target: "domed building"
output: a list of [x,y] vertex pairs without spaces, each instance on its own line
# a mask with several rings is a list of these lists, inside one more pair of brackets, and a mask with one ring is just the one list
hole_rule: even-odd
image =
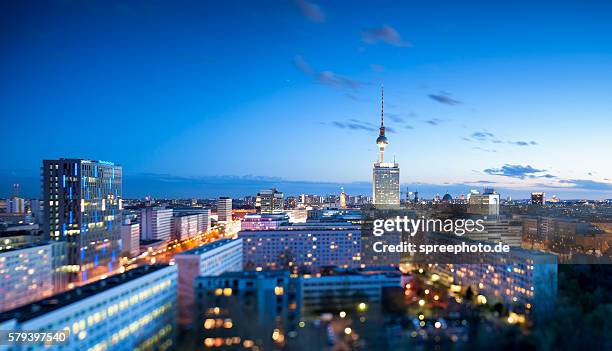
[[443,202],[448,203],[452,202],[452,197],[448,192],[443,196],[442,201]]

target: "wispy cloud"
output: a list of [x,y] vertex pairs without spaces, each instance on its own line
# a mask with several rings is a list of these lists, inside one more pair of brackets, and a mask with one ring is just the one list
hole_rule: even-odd
[[405,122],[403,118],[400,116],[394,113],[385,113],[385,117],[387,117],[392,121],[398,123],[403,123]]
[[497,152],[497,150],[493,149],[484,148],[476,146],[471,148],[477,150],[478,150],[486,152],[493,153]]
[[450,105],[456,105],[461,103],[462,102],[451,97],[449,93],[444,92],[440,92],[437,94],[429,94],[428,97],[440,103]]
[[433,119],[426,120],[425,123],[435,126],[439,125],[439,124],[443,121],[437,118],[433,118]]
[[530,178],[543,177],[547,178],[555,176],[547,175],[539,176],[536,174],[541,173],[547,171],[543,169],[536,169],[529,165],[524,166],[518,165],[505,164],[500,168],[489,168],[482,171],[487,174],[492,175],[502,176],[521,179]]
[[470,142],[474,141],[479,142],[489,142],[497,144],[505,143],[518,146],[528,146],[537,145],[537,142],[533,141],[505,141],[501,140],[496,136],[492,133],[485,130],[486,131],[477,131],[473,133],[468,137],[461,138],[464,140]]
[[559,183],[569,185],[576,188],[587,190],[599,190],[603,191],[608,190],[612,190],[612,183],[600,182],[591,180],[579,179],[569,179],[565,180],[560,180]]
[[296,3],[300,9],[306,17],[315,22],[324,22],[326,17],[325,14],[317,4],[304,0],[296,0]]
[[307,75],[312,76],[318,83],[335,87],[341,89],[349,88],[350,89],[355,90],[364,84],[363,82],[339,75],[329,70],[317,71],[310,66],[299,54],[293,57],[293,64],[301,71]]
[[372,44],[382,42],[399,47],[408,47],[412,44],[403,40],[400,35],[396,29],[386,24],[381,27],[371,28],[365,29],[361,31],[361,35],[362,39],[365,43]]

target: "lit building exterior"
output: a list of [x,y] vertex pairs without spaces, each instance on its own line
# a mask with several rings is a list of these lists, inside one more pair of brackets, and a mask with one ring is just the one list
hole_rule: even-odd
[[211,228],[211,210],[208,208],[180,208],[178,209],[174,209],[174,214],[178,216],[193,215],[197,216],[197,234],[208,232]]
[[197,236],[199,232],[199,221],[198,214],[192,214],[190,215],[185,215],[175,216],[172,218],[173,226],[173,233],[172,238],[179,240],[185,240]]
[[512,247],[520,247],[522,242],[523,230],[523,226],[521,220],[505,219],[487,219],[482,222],[484,230],[480,231],[475,231],[465,234],[465,237],[474,240],[494,242],[501,242]]
[[217,207],[218,221],[224,222],[231,221],[232,219],[232,199],[228,197],[220,197],[217,201]]
[[109,272],[119,267],[119,257],[121,252],[122,172],[121,167],[110,162],[79,159],[60,159],[56,160],[44,160],[42,168],[44,216],[44,233],[52,240],[67,242],[68,260],[71,270],[69,277],[70,281],[84,281]]
[[197,276],[217,276],[225,272],[242,271],[243,263],[243,247],[242,240],[221,239],[214,242],[179,254],[175,256],[175,261],[178,267],[178,320],[180,325],[189,325],[193,320],[194,296],[194,281]]
[[172,222],[173,210],[162,207],[148,207],[142,209],[140,218],[141,236],[142,240],[153,240],[170,241],[172,233]]
[[388,287],[401,287],[401,272],[396,271],[378,272],[358,272],[354,271],[344,272],[339,272],[329,275],[304,275],[299,278],[300,292],[302,300],[302,313],[316,313],[322,311],[334,310],[344,308],[350,308],[361,302],[365,302],[369,303],[381,301],[382,297],[383,288]]
[[[176,331],[175,314],[177,271],[175,266],[144,266],[48,298],[5,313],[0,318],[0,330],[31,331],[70,330],[68,342],[58,347],[58,349],[79,351],[116,350],[165,350],[173,346]],[[46,349],[42,345],[35,349]],[[28,346],[22,347],[29,350]]]
[[500,212],[500,195],[496,193],[494,189],[489,188],[485,188],[482,195],[475,191],[471,192],[468,196],[468,206],[470,213],[485,215],[490,216],[498,216]]
[[8,213],[15,213],[22,214],[26,212],[25,200],[23,198],[15,197],[6,200],[6,209]]
[[373,205],[379,208],[399,208],[400,204],[400,184],[399,175],[400,177],[399,163],[393,162],[385,162],[384,157],[384,153],[385,149],[388,144],[388,140],[385,135],[384,118],[384,95],[382,95],[381,106],[381,123],[379,135],[376,141],[379,151],[379,157],[378,162],[375,162],[373,168],[372,195],[372,201]]
[[0,251],[0,274],[2,278],[0,282],[0,312],[15,308],[49,296],[62,290],[67,281],[61,281],[66,257],[65,248],[66,244],[62,242],[52,242],[47,244],[36,244],[25,247]]
[[271,189],[265,189],[260,191],[257,195],[256,203],[255,205],[259,213],[266,214],[278,214],[283,212],[284,206],[284,197],[283,193],[278,191],[275,187]]
[[532,193],[531,194],[531,203],[534,204],[539,205],[543,205],[545,202],[545,194],[541,192],[534,192]]
[[227,273],[213,277],[200,277],[196,279],[195,288],[197,298],[198,334],[203,338],[197,342],[206,347],[220,347],[224,349],[234,349],[241,350],[255,346],[262,350],[291,349],[287,343],[289,339],[288,335],[294,334],[298,327],[300,314],[299,287],[296,279],[292,279],[288,271],[242,271]]
[[121,229],[122,244],[123,250],[123,254],[130,258],[138,256],[140,253],[140,223],[123,223]]
[[241,230],[272,230],[277,229],[281,226],[289,223],[290,219],[289,215],[285,214],[246,214],[241,221]]
[[286,269],[290,266],[326,266],[355,267],[360,264],[361,238],[360,226],[347,223],[304,223],[284,226],[271,230],[243,230],[238,233],[239,237],[243,239],[244,264],[246,268],[255,268],[259,267],[273,269]]

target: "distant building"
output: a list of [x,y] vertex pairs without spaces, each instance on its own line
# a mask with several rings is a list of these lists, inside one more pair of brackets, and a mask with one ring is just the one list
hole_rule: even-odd
[[373,170],[372,195],[372,201],[373,205],[379,208],[399,208],[400,204],[400,186],[399,175],[400,177],[399,163],[393,162],[385,162],[384,155],[385,148],[388,144],[388,140],[385,135],[384,116],[384,94],[381,100],[381,123],[379,136],[376,141],[379,151],[379,157],[378,161],[374,163]]
[[44,332],[66,330],[70,331],[68,341],[57,349],[73,351],[94,350],[163,350],[171,348],[175,344],[176,326],[175,315],[177,271],[175,266],[143,266],[45,299],[2,314],[0,318],[0,330],[29,331]]
[[532,192],[531,195],[531,203],[537,205],[543,205],[545,202],[545,194],[541,192]]
[[361,237],[361,231],[360,226],[347,223],[302,223],[297,224],[281,226],[273,230],[243,230],[238,233],[239,237],[243,239],[243,248],[245,268],[255,268],[259,267],[273,269],[287,269],[294,266],[326,266],[355,267],[360,265]]
[[242,270],[243,264],[243,247],[242,240],[221,239],[214,242],[176,255],[175,260],[178,267],[178,277],[179,281],[178,294],[178,320],[180,325],[188,325],[193,322],[194,294],[194,279],[199,276],[217,276],[225,272],[230,272]]
[[140,223],[124,223],[121,228],[122,246],[122,253],[131,258],[138,256],[140,253]]
[[42,168],[44,216],[44,233],[52,240],[68,242],[68,262],[72,269],[69,276],[70,281],[84,281],[111,272],[119,267],[122,211],[122,167],[109,162],[80,159],[61,159],[55,160],[44,160]]
[[468,202],[468,209],[470,213],[483,215],[488,216],[498,216],[500,212],[500,196],[494,189],[490,188],[485,188],[482,194],[481,194],[476,191],[469,192],[467,200]]
[[66,253],[66,242],[52,242],[47,244],[35,244],[24,247],[0,251],[0,272],[2,272],[2,279],[0,279],[0,312],[21,306],[50,296],[64,289],[66,282],[61,275],[65,265]]
[[17,197],[13,197],[6,200],[6,212],[8,213],[12,213],[21,214],[26,213],[26,203],[25,199]]
[[278,191],[275,187],[271,189],[265,189],[260,191],[257,195],[257,199],[255,205],[259,213],[266,214],[278,214],[283,212],[284,206],[284,197],[283,193]]
[[173,209],[169,209],[162,207],[148,207],[142,209],[140,218],[141,238],[144,240],[153,240],[170,241],[172,233],[172,223]]
[[218,221],[223,222],[231,221],[232,219],[232,199],[228,197],[220,197],[217,201],[217,209]]
[[342,189],[339,200],[339,207],[343,209],[347,207],[347,198],[346,194],[343,189]]

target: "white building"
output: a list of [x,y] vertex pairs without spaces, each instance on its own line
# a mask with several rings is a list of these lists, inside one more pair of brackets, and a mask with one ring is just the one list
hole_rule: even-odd
[[[70,331],[68,341],[57,349],[79,351],[116,350],[144,350],[157,349],[164,350],[173,346],[176,331],[175,314],[177,271],[175,266],[144,266],[51,297],[3,314],[0,318],[0,330],[31,331],[43,332],[65,330]],[[16,350],[46,349],[43,345],[26,345]]]
[[174,216],[172,220],[173,222],[173,239],[181,240],[185,240],[197,236],[199,233],[199,222],[203,221],[202,214],[193,214],[189,215]]
[[218,221],[223,222],[231,221],[232,219],[232,199],[228,197],[220,197],[217,201],[217,207]]
[[35,244],[31,246],[17,249],[11,249],[0,251],[0,274],[2,278],[0,281],[0,312],[15,308],[46,297],[50,296],[57,291],[54,282],[56,269],[61,269],[61,265],[58,265],[54,259],[62,253],[57,250],[66,245],[63,243],[54,243],[47,244]]
[[306,223],[283,226],[273,230],[243,230],[238,233],[239,238],[243,238],[244,266],[250,266],[274,269],[287,269],[286,264],[292,261],[292,265],[305,266],[326,266],[355,267],[360,265],[361,237],[360,226],[347,223]]
[[496,193],[494,189],[486,188],[485,189],[482,195],[476,191],[472,191],[468,196],[469,212],[479,214],[491,216],[498,216],[500,212],[500,195]]
[[141,230],[141,238],[144,240],[155,240],[170,241],[172,232],[172,222],[173,210],[160,207],[148,207],[141,210],[140,224]]
[[15,197],[6,200],[6,209],[8,213],[15,213],[22,214],[26,212],[25,207],[25,201],[23,198]]
[[140,255],[140,223],[124,223],[121,228],[122,248],[122,252],[131,258]]
[[227,272],[240,271],[243,267],[243,247],[242,240],[221,239],[209,244],[175,255],[175,261],[178,267],[178,274],[179,286],[178,291],[179,323],[183,325],[187,325],[192,322],[193,318],[194,296],[194,281],[197,276],[216,276],[222,273]]

